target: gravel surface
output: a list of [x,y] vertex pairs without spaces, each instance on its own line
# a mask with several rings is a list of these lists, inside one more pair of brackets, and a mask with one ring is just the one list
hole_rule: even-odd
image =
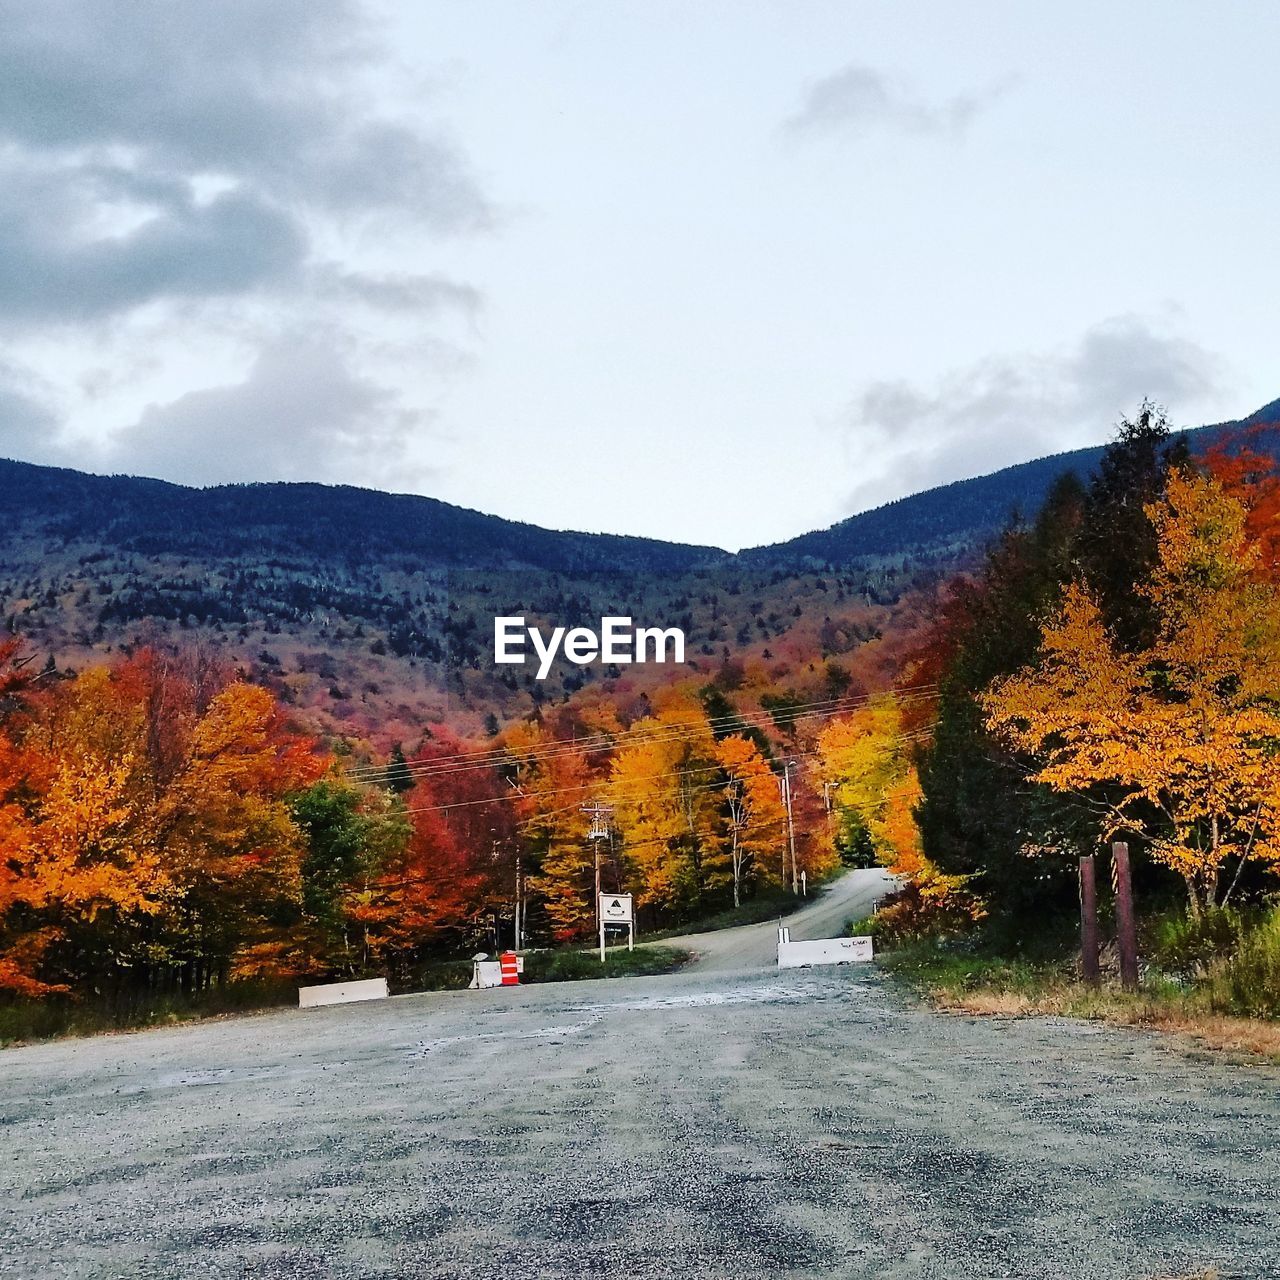
[[796,971],[720,969],[710,957],[706,966],[663,977],[426,995],[15,1049],[0,1054],[0,1274],[36,1277],[671,1277],[1132,1278],[1183,1274],[1214,1263],[1228,1277],[1280,1277],[1280,1072],[1194,1054],[1149,1035],[1057,1019],[993,1020],[940,1015],[913,1005],[871,966]]

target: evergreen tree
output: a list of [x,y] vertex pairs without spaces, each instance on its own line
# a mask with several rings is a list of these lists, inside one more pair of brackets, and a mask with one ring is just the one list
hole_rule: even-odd
[[400,743],[396,743],[391,752],[385,775],[385,786],[393,793],[401,795],[413,789],[415,784]]
[[[1057,480],[1036,520],[1028,527],[1013,524],[993,547],[977,580],[958,585],[923,661],[940,686],[937,731],[920,757],[921,801],[918,816],[925,855],[946,874],[978,875],[973,887],[987,899],[991,929],[1012,945],[1045,935],[1046,924],[1072,911],[1075,900],[1074,863],[1096,843],[1096,821],[1082,802],[1027,780],[1030,764],[999,743],[987,729],[976,698],[992,681],[1035,660],[1042,621],[1060,602],[1064,588],[1085,570],[1097,574],[1110,625],[1134,635],[1147,627],[1144,604],[1134,587],[1148,572],[1156,551],[1143,506],[1162,491],[1169,467],[1186,457],[1180,443],[1172,443],[1162,413],[1145,403],[1134,422],[1124,421],[1087,490],[1073,473]],[[1050,855],[1030,859],[1029,850]]]

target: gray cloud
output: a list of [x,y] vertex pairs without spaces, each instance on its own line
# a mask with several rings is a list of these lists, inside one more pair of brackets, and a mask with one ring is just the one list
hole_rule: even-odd
[[137,422],[113,434],[100,462],[112,470],[146,474],[197,485],[256,480],[327,480],[335,482],[406,485],[421,475],[405,465],[408,446],[428,425],[420,415],[402,409],[390,392],[351,368],[341,347],[333,341],[289,336],[262,350],[242,383],[190,392],[171,402],[146,408]]
[[55,417],[32,392],[20,372],[0,363],[0,457],[39,461],[56,461],[58,453],[55,437],[57,426]]
[[490,224],[490,207],[452,143],[418,122],[391,118],[371,103],[360,82],[382,59],[358,8],[342,0],[221,0],[215,5],[172,4],[165,0],[133,0],[124,6],[89,0],[0,1],[0,318],[79,321],[120,312],[161,297],[191,298],[245,292],[291,279],[308,253],[310,230],[317,221],[341,222],[355,215],[389,213],[436,233],[465,232]]
[[[290,277],[306,255],[306,239],[295,218],[251,193],[234,190],[197,204],[188,184],[179,181],[149,182],[95,168],[66,172],[13,172],[0,190],[0,308],[8,318],[19,320],[87,320],[140,305],[159,297],[203,297],[235,293]],[[109,207],[115,194],[127,191],[130,210],[144,219],[126,233],[86,237],[83,222],[87,209]]]
[[[861,458],[876,457],[880,470],[859,482],[849,500],[854,511],[908,493],[1060,450],[1099,441],[1124,413],[1132,413],[1145,397],[1164,404],[1178,414],[1212,403],[1223,394],[1221,361],[1198,345],[1183,338],[1160,333],[1138,316],[1112,318],[1088,330],[1074,347],[1054,354],[991,359],[945,375],[933,389],[923,389],[902,381],[877,381],[865,387],[849,411],[846,428],[851,451]],[[884,478],[892,473],[894,493],[885,493]]]
[[865,65],[851,64],[810,85],[800,109],[784,123],[785,131],[794,136],[825,134],[863,135],[879,130],[919,136],[961,136],[976,116],[1009,89],[1010,82],[1003,82],[978,92],[961,94],[933,104],[923,100],[885,74]]
[[344,301],[357,301],[382,310],[432,314],[445,311],[458,311],[474,319],[482,307],[481,293],[470,285],[436,274],[407,274],[391,276],[346,271],[330,263],[313,273],[313,281],[319,291]]

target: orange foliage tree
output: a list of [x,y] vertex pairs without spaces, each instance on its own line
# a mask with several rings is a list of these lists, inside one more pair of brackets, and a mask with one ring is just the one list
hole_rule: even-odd
[[716,759],[727,780],[724,791],[734,907],[740,906],[742,883],[749,875],[761,880],[781,881],[781,853],[786,841],[785,811],[775,776],[755,743],[739,734],[720,739],[716,747]]
[[10,990],[29,995],[84,986],[174,985],[196,990],[225,975],[254,948],[269,944],[296,903],[301,843],[284,798],[324,767],[310,742],[286,731],[270,693],[224,677],[221,689],[200,688],[145,652],[112,672],[98,667],[50,684],[20,714],[5,714],[0,759],[0,819],[9,837],[0,892],[0,929],[4,958],[0,979]]
[[1219,900],[1223,867],[1234,857],[1238,870],[1249,860],[1280,860],[1280,593],[1255,573],[1260,551],[1247,532],[1247,509],[1215,480],[1191,471],[1171,472],[1164,499],[1146,508],[1158,536],[1158,564],[1140,592],[1152,604],[1158,627],[1150,647],[1126,651],[1105,628],[1098,605],[1085,583],[1073,584],[1043,630],[1038,662],[990,686],[982,701],[991,726],[1035,760],[1034,778],[1055,789],[1081,794],[1099,810],[1103,838],[1122,830],[1146,834],[1153,857],[1182,876],[1193,916]]

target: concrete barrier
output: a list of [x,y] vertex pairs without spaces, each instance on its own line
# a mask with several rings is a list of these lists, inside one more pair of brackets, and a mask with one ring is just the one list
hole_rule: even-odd
[[361,980],[299,988],[299,1007],[305,1008],[385,998],[389,995],[387,980],[383,978]]
[[501,966],[498,960],[475,960],[473,964],[473,978],[469,989],[479,989],[497,987],[502,984]]
[[[468,989],[483,989],[503,985],[501,961],[497,960],[490,960],[483,953],[473,959],[473,977]],[[524,971],[524,956],[516,956],[516,972],[521,975]]]
[[784,968],[864,962],[873,960],[873,944],[870,936],[802,941],[780,940],[778,946],[778,968]]

